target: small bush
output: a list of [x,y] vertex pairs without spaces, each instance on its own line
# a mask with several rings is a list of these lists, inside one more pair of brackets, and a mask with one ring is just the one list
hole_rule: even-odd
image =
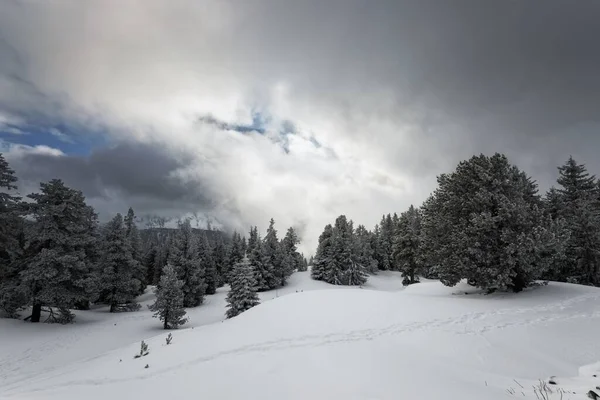
[[148,355],[149,353],[149,348],[147,344],[143,341],[141,343],[140,353],[135,355],[134,358],[140,358]]

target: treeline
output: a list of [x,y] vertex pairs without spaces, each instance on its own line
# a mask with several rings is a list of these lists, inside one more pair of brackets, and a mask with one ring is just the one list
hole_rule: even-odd
[[[176,326],[184,321],[182,308],[201,306],[206,295],[214,294],[219,287],[236,280],[235,271],[248,272],[238,264],[250,265],[253,292],[272,289],[285,285],[288,277],[296,270],[306,270],[307,262],[297,250],[299,240],[293,228],[288,229],[284,238],[279,241],[273,219],[263,240],[254,226],[251,230],[249,240],[235,232],[230,239],[220,232],[193,229],[189,220],[179,221],[177,229],[151,229],[139,232],[134,211],[130,208],[125,216],[118,214],[106,224],[100,225],[94,209],[86,203],[83,195],[80,191],[67,187],[59,178],[40,184],[39,192],[28,195],[25,200],[16,195],[17,177],[0,153],[0,309],[5,317],[18,317],[21,310],[31,306],[30,322],[39,322],[43,312],[48,313],[48,321],[65,323],[74,320],[72,309],[87,309],[93,303],[108,304],[110,312],[129,311],[140,309],[135,300],[150,285],[157,285],[157,302],[151,307],[163,321],[166,328]],[[235,306],[236,311],[244,306]]]
[[464,278],[472,285],[491,291],[498,290],[520,291],[540,279],[599,286],[600,282],[600,182],[571,157],[558,171],[557,185],[541,196],[535,181],[508,161],[505,155],[497,154],[491,157],[480,155],[459,163],[455,172],[438,176],[438,187],[420,207],[411,207],[400,215],[386,215],[372,231],[368,231],[362,226],[356,227],[343,216],[338,217],[334,226],[327,225],[320,237],[312,269],[312,278],[335,284],[362,285],[370,274],[380,270],[401,271],[405,285],[418,282],[420,276],[440,279],[443,284],[453,286]]

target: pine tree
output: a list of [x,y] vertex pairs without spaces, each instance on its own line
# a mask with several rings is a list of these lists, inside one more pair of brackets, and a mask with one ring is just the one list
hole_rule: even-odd
[[26,292],[20,284],[18,263],[18,259],[22,256],[23,220],[21,216],[22,210],[19,197],[13,194],[17,188],[16,184],[17,179],[8,163],[0,152],[0,309],[9,317],[17,317],[16,312],[27,304],[27,297]]
[[29,204],[28,210],[36,226],[28,236],[27,252],[22,264],[21,277],[22,283],[28,290],[33,309],[31,322],[39,322],[43,305],[59,308],[65,323],[73,318],[68,309],[73,307],[75,302],[89,299],[88,288],[90,275],[93,267],[87,257],[87,251],[97,246],[94,231],[97,225],[97,217],[93,209],[85,203],[85,199],[82,192],[66,187],[61,180],[55,179],[47,183],[41,183],[40,192],[28,195],[34,202]]
[[199,242],[199,255],[204,273],[203,279],[206,285],[205,294],[210,295],[215,294],[218,284],[219,277],[218,277],[216,265],[208,238],[206,234],[202,233]]
[[305,272],[304,257],[297,251],[297,246],[300,242],[297,234],[294,228],[290,227],[287,231],[285,236],[282,240],[281,244],[284,260],[284,265],[283,270],[288,277],[296,270],[300,271],[304,270]]
[[232,238],[227,254],[227,268],[223,271],[224,281],[227,283],[229,283],[231,279],[231,274],[236,264],[240,262],[244,257],[246,253],[246,249],[244,243],[240,234],[234,231]]
[[171,265],[175,268],[179,279],[183,281],[183,288],[184,298],[183,303],[184,307],[195,307],[203,303],[206,288],[206,284],[204,279],[205,273],[199,251],[198,238],[193,231],[189,220],[180,223],[179,228],[172,240],[167,261]]
[[298,266],[298,272],[304,272],[308,271],[308,262],[307,258],[305,258],[303,254],[300,255],[301,259],[301,260]]
[[600,263],[600,203],[598,185],[595,178],[588,173],[585,165],[577,163],[571,156],[564,166],[559,167],[559,177],[557,181],[560,186],[557,190],[549,192],[547,198],[547,204],[556,218],[563,218],[570,234],[566,249],[566,260],[556,275],[556,279],[571,282],[596,285],[600,284],[600,273],[598,264]]
[[222,238],[219,238],[216,243],[212,251],[217,277],[217,287],[222,287],[228,279],[226,277],[228,268],[227,267],[228,260],[227,249]]
[[134,210],[130,207],[127,214],[124,219],[124,224],[126,232],[126,237],[129,243],[132,257],[135,262],[135,278],[140,281],[139,290],[139,294],[143,294],[148,282],[146,279],[147,275],[147,271],[145,268],[143,261],[142,241],[135,220],[135,215]]
[[143,261],[143,265],[146,272],[146,276],[145,281],[148,284],[153,285],[157,283],[154,278],[156,274],[155,266],[159,251],[157,243],[152,240],[146,243],[146,249],[144,253]]
[[240,263],[236,264],[233,272],[233,276],[231,284],[231,289],[227,297],[227,307],[226,318],[232,318],[260,303],[256,292],[254,276],[249,260],[246,256]]
[[543,213],[541,201],[536,194],[537,188],[534,182],[516,167],[509,164],[505,156],[497,154],[492,157],[476,156],[460,163],[454,173],[441,175],[438,179],[439,186],[423,207],[422,227],[424,235],[424,246],[426,258],[430,264],[435,265],[443,284],[453,286],[464,278],[477,287],[489,290],[507,290],[520,291],[542,275],[560,251],[562,236],[558,229]]
[[178,274],[176,270],[173,266],[167,264],[164,269],[159,284],[155,290],[156,298],[155,302],[149,306],[150,310],[155,312],[154,317],[158,317],[163,323],[164,329],[176,329],[187,322],[187,318],[184,318],[186,312],[184,308],[184,294],[183,290],[184,282],[178,279]]
[[[353,222],[348,220],[343,214],[336,219],[335,224],[331,231],[331,236],[326,244],[328,232],[322,235],[323,241],[317,250],[317,258],[314,263],[317,264],[318,272],[324,281],[336,285],[361,285],[365,283],[367,279],[367,274],[365,266],[359,260],[359,248],[358,243],[354,234]],[[325,250],[327,251],[327,255],[323,258],[319,253]]]
[[421,254],[422,247],[421,242],[421,214],[420,210],[411,205],[408,211],[401,214],[398,221],[396,232],[394,239],[393,253],[395,264],[398,265],[404,279],[404,284],[407,285],[419,282],[418,274],[422,272],[422,264],[423,258]]
[[131,243],[127,237],[127,232],[121,214],[117,214],[104,228],[104,233],[101,245],[102,250],[99,268],[101,275],[99,278],[102,293],[102,297],[110,306],[110,312],[139,309],[139,307],[135,302],[135,298],[140,292],[141,283],[138,277],[139,269],[139,264],[133,257],[131,247]]
[[376,229],[377,234],[376,259],[380,270],[390,270],[394,269],[393,254],[392,256],[393,248],[393,238],[395,229],[393,220],[390,214],[386,216],[384,215],[378,227],[380,229]]
[[597,191],[597,188],[595,176],[589,174],[585,165],[583,164],[578,164],[571,156],[564,165],[558,168],[559,172],[558,184],[563,188],[557,190],[558,192],[563,195],[565,203],[570,204],[579,200],[582,193],[593,193]]
[[173,237],[170,237],[162,243],[157,244],[157,249],[156,256],[154,260],[154,271],[155,273],[152,281],[156,285],[160,280],[164,268],[167,264],[171,247],[172,247]]
[[311,278],[315,280],[325,280],[325,271],[332,258],[332,251],[333,229],[332,224],[327,224],[318,239],[318,246],[313,261],[311,271]]
[[268,282],[269,289],[273,289],[280,286],[284,286],[289,272],[285,270],[284,259],[283,261],[284,255],[281,249],[279,241],[277,237],[277,232],[274,226],[274,219],[271,218],[267,232],[262,244],[262,248],[264,271],[268,271],[272,273],[272,276],[266,276],[262,277]]
[[367,272],[372,273],[372,274],[377,272],[377,262],[374,256],[374,250],[372,246],[372,235],[363,225],[359,225],[356,229],[355,233],[356,247],[357,259],[357,263],[363,266]]
[[258,233],[257,227],[251,228],[250,235],[248,242],[248,257],[254,276],[256,283],[256,287],[258,291],[266,291],[276,286],[276,279],[270,264],[265,263],[266,257],[263,248],[263,243]]

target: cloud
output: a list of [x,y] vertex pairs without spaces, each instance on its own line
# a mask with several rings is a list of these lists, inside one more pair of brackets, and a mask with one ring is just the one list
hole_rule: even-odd
[[50,128],[48,131],[49,133],[60,141],[66,143],[74,143],[74,140],[69,136],[58,129],[56,128]]
[[[252,223],[264,229],[272,215],[282,231],[289,225],[303,226],[308,250],[313,248],[321,227],[342,212],[371,227],[383,212],[403,211],[410,203],[419,203],[435,188],[435,176],[454,167],[458,161],[478,152],[503,152],[547,187],[555,178],[555,168],[571,154],[587,163],[591,171],[600,171],[596,150],[600,144],[600,75],[599,26],[600,2],[580,0],[576,7],[565,1],[528,2],[481,0],[381,0],[375,6],[362,0],[302,1],[171,1],[92,2],[0,3],[0,113],[44,122],[44,126],[67,124],[105,133],[121,149],[119,169],[127,169],[125,154],[136,154],[135,147],[149,146],[162,154],[154,156],[178,160],[176,168],[169,164],[169,179],[197,189],[212,201],[197,206],[209,208],[229,225],[245,229]],[[104,177],[101,185],[85,186],[92,193],[114,190],[113,199],[163,198],[130,177],[124,183]],[[171,200],[149,201],[145,208],[193,210],[193,195],[170,186]],[[114,172],[108,159],[94,166]],[[105,150],[99,150],[81,163],[89,163]],[[52,164],[56,173],[70,173]],[[269,116],[257,124],[256,116]]]

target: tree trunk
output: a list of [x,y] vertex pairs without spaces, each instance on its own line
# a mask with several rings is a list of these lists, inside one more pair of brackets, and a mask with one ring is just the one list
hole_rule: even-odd
[[112,313],[116,311],[116,305],[117,307],[116,303],[111,303],[110,308],[110,312]]
[[168,323],[169,315],[168,310],[166,313],[165,311],[164,320],[164,326],[163,324],[164,329],[169,329]]
[[36,323],[40,321],[41,317],[42,304],[38,303],[34,303],[32,310],[31,321],[32,323]]

